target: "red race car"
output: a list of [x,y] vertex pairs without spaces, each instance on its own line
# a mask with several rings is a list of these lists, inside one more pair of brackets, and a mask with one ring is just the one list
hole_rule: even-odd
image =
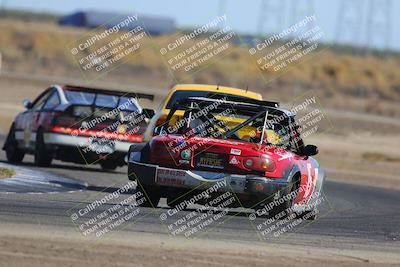
[[26,153],[33,154],[36,166],[49,166],[53,158],[75,163],[86,164],[98,163],[105,169],[111,170],[126,163],[125,158],[131,144],[142,142],[142,135],[147,125],[146,120],[154,115],[154,111],[140,108],[137,98],[145,98],[153,101],[154,95],[120,91],[88,88],[68,85],[64,86],[54,85],[47,89],[32,102],[25,100],[24,105],[26,111],[18,115],[12,125],[3,148],[5,150],[8,161],[16,163],[22,161]]
[[[299,130],[292,113],[279,107],[279,103],[244,99],[239,102],[192,97],[175,104],[163,125],[155,129],[155,135],[149,143],[132,145],[129,154],[128,170],[129,180],[138,180],[138,190],[143,192],[147,200],[143,205],[156,207],[161,197],[166,197],[169,206],[182,209],[184,204],[188,204],[196,196],[196,204],[211,205],[210,198],[215,198],[228,191],[234,193],[238,199],[228,207],[239,207],[252,208],[268,214],[290,210],[299,213],[309,213],[315,208],[311,203],[320,195],[326,174],[319,166],[318,162],[310,156],[318,153],[317,147],[313,145],[304,146]],[[178,110],[185,110],[183,118],[174,122],[174,113]],[[199,193],[216,185],[222,185],[215,190],[206,194]]]

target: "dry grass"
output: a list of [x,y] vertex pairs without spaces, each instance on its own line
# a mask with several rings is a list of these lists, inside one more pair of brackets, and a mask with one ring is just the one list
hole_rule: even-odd
[[400,162],[400,157],[389,156],[385,154],[373,152],[362,153],[362,158],[368,161],[373,162],[381,161],[384,162],[392,162],[397,163],[395,162]]
[[0,179],[10,178],[11,177],[15,175],[16,174],[14,170],[13,169],[5,168],[0,168]]
[[[400,115],[400,108],[398,104],[400,97],[400,56],[385,59],[374,56],[364,57],[341,54],[330,49],[325,50],[317,54],[313,54],[286,72],[273,72],[261,73],[245,47],[233,47],[222,60],[218,59],[205,69],[192,75],[180,72],[171,73],[158,51],[158,47],[172,38],[171,36],[149,38],[144,44],[147,49],[104,77],[109,81],[116,81],[126,83],[145,84],[153,86],[166,88],[169,83],[180,82],[188,82],[218,84],[241,87],[261,92],[268,98],[283,101],[289,101],[292,97],[313,88],[319,92],[321,99],[325,99],[326,106],[394,116]],[[37,22],[25,22],[9,20],[0,20],[0,50],[3,55],[3,68],[10,71],[57,75],[72,77],[81,75],[66,46],[87,34],[89,30],[81,29],[63,28],[53,24]]]

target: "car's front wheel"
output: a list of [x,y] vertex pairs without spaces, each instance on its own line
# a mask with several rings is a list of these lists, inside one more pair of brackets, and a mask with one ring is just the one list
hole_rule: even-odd
[[161,196],[157,189],[153,189],[146,186],[144,186],[144,187],[138,184],[136,188],[137,193],[138,192],[141,192],[145,199],[145,201],[139,206],[144,207],[151,207],[155,208],[157,207],[160,200]]
[[18,146],[17,142],[15,138],[15,132],[14,125],[12,125],[8,134],[4,148],[6,153],[7,160],[12,163],[20,163],[23,159],[25,155],[24,151],[18,148]]
[[34,157],[34,161],[35,165],[43,167],[47,167],[50,166],[53,158],[51,151],[47,151],[44,141],[43,131],[39,130],[37,133],[36,138],[35,150]]

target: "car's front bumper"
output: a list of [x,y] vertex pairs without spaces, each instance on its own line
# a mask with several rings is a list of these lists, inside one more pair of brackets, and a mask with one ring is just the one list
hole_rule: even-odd
[[175,188],[180,189],[196,189],[201,190],[212,186],[218,183],[221,185],[218,189],[219,192],[233,192],[240,194],[254,195],[261,199],[271,196],[281,190],[284,192],[288,191],[290,183],[287,179],[267,179],[269,178],[253,175],[244,175],[192,170],[185,170],[162,167],[157,165],[142,163],[131,160],[128,164],[128,175],[130,180],[139,180],[139,184],[150,186]]

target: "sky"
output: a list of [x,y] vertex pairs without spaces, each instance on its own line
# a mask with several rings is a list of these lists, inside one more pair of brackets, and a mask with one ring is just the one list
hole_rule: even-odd
[[[399,25],[400,17],[396,16],[400,10],[400,1],[394,0],[387,0],[392,6],[381,5],[385,0],[249,0],[245,1],[231,0],[202,0],[198,1],[180,0],[115,0],[111,1],[87,0],[0,0],[5,8],[52,12],[60,14],[68,14],[80,10],[112,11],[126,13],[137,12],[138,14],[170,17],[174,19],[179,27],[201,26],[221,14],[227,14],[227,24],[240,33],[256,33],[279,32],[300,20],[307,14],[315,14],[317,18],[316,24],[321,27],[324,32],[323,41],[329,43],[335,42],[355,44],[363,47],[367,45],[369,36],[371,46],[382,49],[387,48],[400,51],[400,29]],[[265,8],[261,8],[263,1]],[[265,10],[263,16],[261,10]],[[392,20],[387,20],[388,16]]]

